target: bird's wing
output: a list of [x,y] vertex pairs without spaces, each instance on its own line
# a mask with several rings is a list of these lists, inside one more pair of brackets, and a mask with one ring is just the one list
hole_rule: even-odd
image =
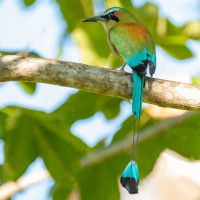
[[109,34],[109,36],[110,44],[115,51],[132,67],[134,67],[144,62],[141,62],[147,59],[152,62],[156,65],[155,45],[152,37],[148,30],[146,29],[142,26],[138,24],[132,23],[123,23],[125,24],[120,24],[110,29]]

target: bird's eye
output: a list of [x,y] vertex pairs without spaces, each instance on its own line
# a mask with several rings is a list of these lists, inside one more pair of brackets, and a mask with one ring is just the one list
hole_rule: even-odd
[[114,16],[113,12],[112,14],[111,12],[108,16],[108,18],[109,20],[113,18]]

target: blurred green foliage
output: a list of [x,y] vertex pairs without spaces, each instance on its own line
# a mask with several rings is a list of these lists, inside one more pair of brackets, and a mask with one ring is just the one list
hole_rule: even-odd
[[195,85],[200,85],[200,77],[196,76],[194,77],[192,77],[192,83]]
[[30,6],[34,4],[35,2],[35,0],[23,0],[23,1],[26,6]]
[[[118,184],[118,179],[124,167],[130,159],[130,151],[125,151],[110,158],[104,159],[100,162],[86,167],[80,165],[80,161],[91,152],[108,148],[117,142],[132,134],[133,124],[132,116],[130,116],[122,122],[108,147],[105,143],[106,139],[105,137],[93,147],[90,147],[83,141],[74,135],[71,128],[74,123],[81,119],[86,119],[91,117],[98,112],[102,112],[107,120],[115,119],[120,114],[120,105],[123,100],[94,94],[86,92],[79,91],[66,100],[60,107],[51,113],[46,113],[14,106],[4,108],[0,110],[0,137],[4,144],[4,149],[5,161],[0,167],[0,180],[2,184],[10,180],[15,180],[22,176],[30,165],[38,157],[42,158],[47,169],[55,181],[55,183],[50,193],[55,200],[65,199],[72,192],[79,192],[82,200],[115,200],[120,198]],[[61,37],[65,38],[70,36],[74,38],[80,50],[83,63],[92,65],[105,66],[109,65],[112,68],[116,68],[123,64],[109,49],[103,29],[98,23],[92,24],[82,24],[81,20],[94,15],[93,0],[57,0],[60,11],[67,26],[65,34]],[[137,17],[150,31],[155,39],[156,44],[166,51],[171,56],[178,59],[192,58],[193,54],[187,45],[188,40],[200,40],[200,21],[193,21],[181,26],[176,25],[168,19],[159,16],[158,8],[155,4],[147,3],[138,8],[134,7],[130,0],[119,0],[113,1],[109,0],[105,0],[106,7],[117,6],[124,7],[134,12]],[[199,135],[200,127],[199,121],[200,115],[196,115],[168,130],[141,143],[139,149],[139,154],[138,161],[141,177],[144,178],[152,169],[159,155],[164,149],[169,148],[191,159],[200,159],[200,139]],[[144,109],[141,120],[141,129],[148,128],[155,124],[159,124],[161,120],[154,119],[147,114]],[[26,92],[33,94],[36,88],[36,84],[26,83],[19,83]],[[35,0],[23,0],[26,6],[34,5]],[[199,83],[199,78],[194,80],[194,83]],[[2,55],[11,54],[8,52],[2,52]],[[62,45],[58,51],[62,53]]]

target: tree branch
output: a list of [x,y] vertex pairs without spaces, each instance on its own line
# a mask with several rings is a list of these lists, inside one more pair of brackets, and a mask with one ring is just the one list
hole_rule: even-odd
[[[111,96],[126,99],[131,99],[132,89],[132,81],[131,74],[120,71],[112,70],[104,68],[90,66],[78,63],[67,62],[55,60],[40,58],[13,56],[5,56],[0,58],[0,81],[24,81],[33,82],[46,83],[64,86],[72,87],[93,92],[98,94]],[[146,77],[144,96],[143,102],[155,104],[159,106],[175,108],[187,110],[200,111],[200,86],[158,79]]]
[[42,182],[49,179],[50,178],[50,174],[46,170],[42,170],[36,173],[35,172],[33,173],[20,178],[15,182],[8,182],[1,186],[0,189],[0,200],[5,200],[10,198],[16,193],[28,188],[29,187]]
[[[123,139],[117,142],[116,142],[109,146],[96,151],[92,152],[85,156],[81,159],[81,165],[83,168],[97,164],[107,159],[117,155],[131,148],[132,146],[132,132],[131,134]],[[178,117],[173,117],[157,123],[141,131],[140,136],[139,143],[140,145],[143,141],[144,142],[150,138],[154,137],[157,135],[162,134],[166,131],[172,129],[172,127],[178,126],[180,124],[184,122],[196,114],[195,112],[186,112],[186,113]]]

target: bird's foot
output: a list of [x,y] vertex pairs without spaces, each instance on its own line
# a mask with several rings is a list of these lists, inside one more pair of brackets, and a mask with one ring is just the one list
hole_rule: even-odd
[[124,69],[126,65],[126,62],[119,70],[119,71],[123,71],[124,73],[125,69]]

